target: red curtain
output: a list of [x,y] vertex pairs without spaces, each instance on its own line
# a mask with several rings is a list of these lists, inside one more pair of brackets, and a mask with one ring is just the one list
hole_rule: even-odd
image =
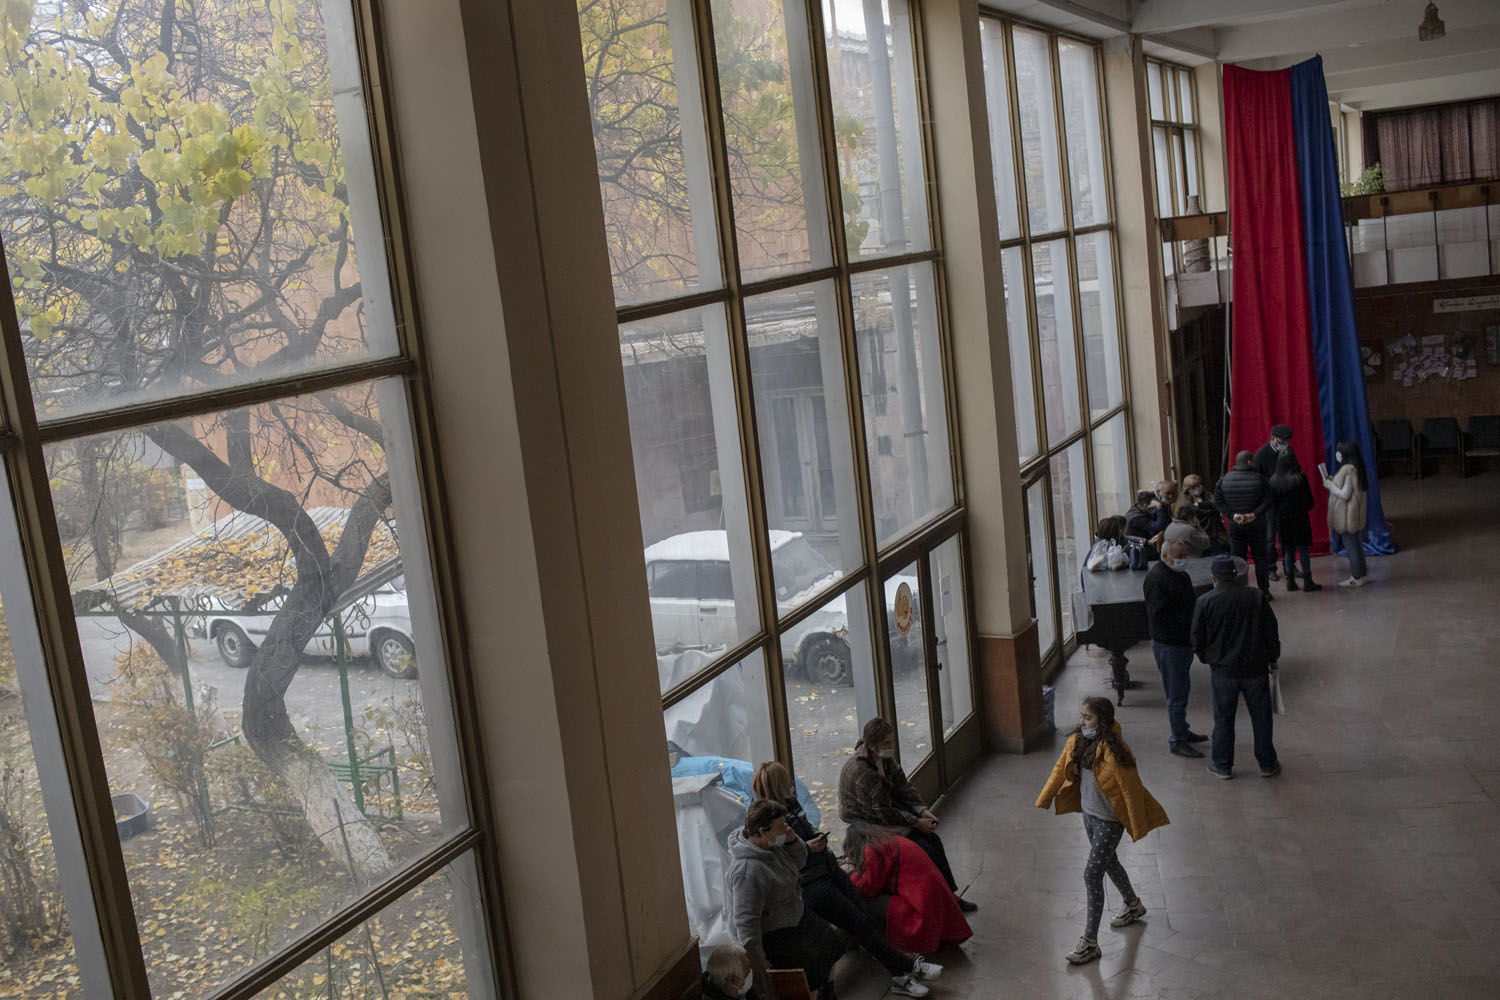
[[[1241,449],[1253,452],[1268,440],[1270,426],[1284,423],[1293,429],[1292,444],[1305,470],[1316,481],[1315,463],[1323,461],[1322,427],[1312,349],[1302,218],[1288,71],[1257,72],[1226,65],[1224,75],[1233,285],[1232,316],[1230,458]],[[1326,493],[1315,485],[1314,537],[1326,552],[1327,535],[1316,527],[1326,519]]]

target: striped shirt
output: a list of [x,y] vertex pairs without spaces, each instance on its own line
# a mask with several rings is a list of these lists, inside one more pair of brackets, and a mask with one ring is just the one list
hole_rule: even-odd
[[1081,808],[1084,813],[1103,820],[1114,822],[1118,821],[1110,802],[1099,786],[1091,767],[1081,767]]

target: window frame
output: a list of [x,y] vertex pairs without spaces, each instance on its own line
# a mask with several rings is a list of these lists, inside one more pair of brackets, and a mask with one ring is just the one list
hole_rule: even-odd
[[[473,667],[464,635],[465,614],[457,583],[457,547],[449,531],[432,389],[428,380],[424,330],[408,224],[380,0],[349,0],[353,56],[357,60],[394,326],[394,353],[250,382],[198,389],[166,398],[39,421],[34,403],[17,311],[8,279],[0,293],[0,457],[12,490],[16,523],[35,621],[41,642],[49,701],[36,714],[58,726],[72,807],[65,816],[48,816],[53,829],[76,827],[92,903],[90,913],[69,917],[100,933],[100,953],[77,956],[86,988],[102,976],[112,995],[123,1000],[150,1000],[152,995],[128,874],[115,823],[102,747],[94,715],[44,454],[46,445],[163,422],[252,407],[293,396],[399,378],[411,434],[414,489],[419,496],[437,620],[435,640],[442,646],[459,772],[468,818],[464,829],[445,836],[391,875],[311,926],[296,941],[203,995],[214,1000],[250,1000],[454,864],[476,873],[479,939],[466,939],[466,967],[482,961],[487,982],[470,986],[515,996],[510,946],[504,934],[504,899],[497,856],[477,848],[492,839],[496,814],[485,762],[481,723],[474,700],[457,695],[472,688]],[[0,266],[11,267],[0,240]]]
[[[922,156],[927,249],[851,258],[847,239],[826,30],[821,0],[807,0],[805,24],[787,24],[788,30],[805,31],[811,54],[819,149],[802,152],[820,165],[825,194],[823,200],[833,262],[753,281],[742,280],[711,5],[707,0],[677,0],[691,5],[694,47],[708,151],[721,276],[718,288],[617,307],[617,325],[655,318],[692,308],[716,306],[727,310],[740,458],[743,465],[760,624],[754,633],[716,653],[713,661],[660,695],[663,713],[758,653],[763,657],[773,747],[776,759],[794,765],[786,692],[782,637],[840,595],[860,586],[865,589],[874,661],[876,711],[886,719],[896,719],[894,681],[881,581],[897,569],[919,560],[927,567],[926,554],[956,536],[964,553],[968,548],[941,223],[934,179],[936,174],[921,0],[906,0],[920,147],[902,153]],[[747,301],[765,293],[815,285],[830,281],[834,286],[857,511],[839,511],[839,517],[857,517],[861,562],[802,607],[779,614],[770,549],[767,489],[776,482],[758,442],[771,428],[759,428],[747,329]],[[878,542],[852,290],[857,276],[906,267],[931,267],[936,311],[936,342],[944,394],[941,416],[946,432],[952,504],[926,513],[883,545]],[[936,699],[928,698],[934,714],[934,752],[912,778],[931,788],[946,787],[956,769],[949,760]],[[978,691],[973,670],[968,678],[973,710],[951,728],[951,736],[978,724]],[[971,603],[973,588],[965,555],[964,599]],[[935,669],[928,655],[924,682],[932,692]],[[973,608],[965,619],[972,649]],[[696,110],[684,102],[678,110],[685,118]],[[907,57],[895,52],[893,64]]]
[[[1055,500],[1050,461],[1081,441],[1083,449],[1085,485],[1090,524],[1098,520],[1093,439],[1095,431],[1120,415],[1124,418],[1130,476],[1134,479],[1136,466],[1128,356],[1120,268],[1117,211],[1107,93],[1104,76],[1103,47],[1099,41],[1017,17],[981,9],[981,18],[1001,27],[1010,135],[1009,150],[1012,161],[1020,235],[1000,241],[1001,250],[1021,248],[1034,419],[1037,430],[1037,454],[1020,462],[1020,476],[1025,488],[1044,481],[1048,503],[1047,530],[1051,533],[1052,507]],[[1022,153],[1019,93],[1013,37],[1015,27],[1046,35],[1050,57],[1058,161],[1067,164],[1067,138],[1058,41],[1092,47],[1100,120],[1101,153],[1105,161],[1107,221],[1084,226],[1074,225],[1071,172],[1065,169],[1061,179],[1065,224],[1063,230],[1031,233],[1027,211],[1027,181]],[[1080,427],[1052,441],[1048,439],[1032,247],[1063,239],[1068,268]],[[1115,332],[1121,383],[1121,401],[1093,416],[1090,406],[1077,247],[1080,238],[1106,232],[1111,243],[1110,281],[1116,305]],[[1030,552],[1030,559],[1046,558],[1050,576],[1051,608],[1033,608],[1036,616],[1047,613],[1054,624],[1053,641],[1040,652],[1045,675],[1057,670],[1076,646],[1076,634],[1063,634],[1062,581],[1056,559],[1056,547],[1050,534],[1047,553]],[[1101,296],[1107,278],[1100,274]],[[986,93],[995,84],[986,77]]]

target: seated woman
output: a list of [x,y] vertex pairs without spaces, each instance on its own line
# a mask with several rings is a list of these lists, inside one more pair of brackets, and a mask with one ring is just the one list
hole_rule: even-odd
[[1183,555],[1190,557],[1200,557],[1209,553],[1211,542],[1208,536],[1198,524],[1193,511],[1186,503],[1178,508],[1172,523],[1168,525],[1164,533],[1164,546],[1176,542],[1182,546]]
[[792,776],[780,762],[771,761],[756,765],[752,785],[755,797],[784,803],[787,807],[787,825],[808,846],[808,854],[800,873],[803,901],[808,908],[829,923],[851,934],[860,945],[883,965],[892,977],[891,992],[901,996],[924,996],[927,991],[919,981],[936,979],[942,973],[942,966],[924,961],[921,955],[907,954],[892,947],[875,916],[869,910],[845,872],[827,848],[827,834],[813,829],[797,796]]
[[886,935],[896,947],[928,954],[947,944],[958,944],[972,936],[972,931],[959,907],[959,900],[947,887],[935,864],[918,846],[897,831],[857,821],[849,826],[846,838],[846,856],[855,864],[851,877],[856,888],[866,897],[873,898],[883,893],[891,893],[886,915]]
[[1198,474],[1185,476],[1182,482],[1183,499],[1177,510],[1177,516],[1191,521],[1207,536],[1209,544],[1204,555],[1223,554],[1230,552],[1230,544],[1223,517],[1213,504],[1212,497]]
[[[877,716],[867,722],[853,756],[845,764],[840,774],[839,791],[840,816],[846,824],[861,822],[896,830],[922,848],[936,866],[951,892],[957,895],[957,887],[941,839],[937,834],[938,818],[930,811],[895,760],[896,734],[893,725]],[[965,913],[977,910],[977,904],[958,898],[958,904]]]

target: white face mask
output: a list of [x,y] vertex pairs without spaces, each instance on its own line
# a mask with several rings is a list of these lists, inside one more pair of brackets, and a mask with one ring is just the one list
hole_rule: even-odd
[[788,846],[793,840],[794,834],[790,829],[779,838],[778,843],[783,846]]
[[1098,732],[1097,728],[1087,728],[1083,729],[1080,729],[1080,733],[1084,738],[1091,739],[1095,738]]
[[893,748],[883,748],[878,751],[878,755],[883,759],[893,759],[895,752]]
[[1341,464],[1344,460],[1343,456],[1341,452],[1335,452],[1335,460]]

